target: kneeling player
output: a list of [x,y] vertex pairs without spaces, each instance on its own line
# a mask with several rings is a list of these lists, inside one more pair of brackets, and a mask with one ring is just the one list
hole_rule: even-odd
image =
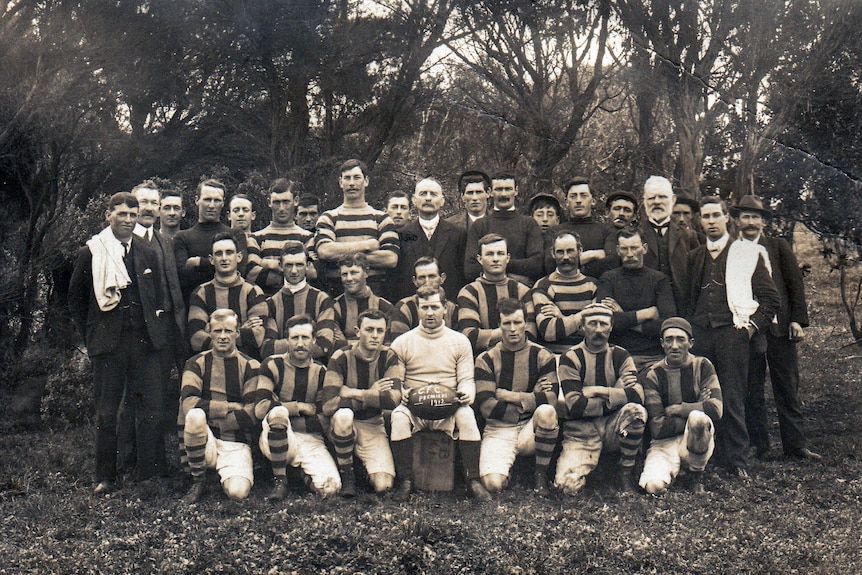
[[323,413],[331,418],[330,438],[334,444],[338,466],[342,481],[341,496],[349,497],[355,496],[355,488],[353,464],[354,450],[364,464],[374,490],[379,493],[392,488],[395,474],[394,462],[384,424],[382,409],[394,409],[401,401],[401,380],[396,376],[399,370],[396,356],[388,347],[382,346],[387,332],[387,318],[379,309],[368,309],[359,314],[357,322],[358,341],[350,346],[336,351],[328,365],[322,395]]
[[[473,350],[466,336],[445,326],[443,319],[446,312],[445,297],[439,289],[426,285],[417,290],[420,325],[397,338],[392,345],[403,374],[402,404],[392,411],[392,451],[400,484],[395,494],[395,500],[406,500],[412,490],[413,480],[412,434],[417,431],[428,429],[444,431],[451,437],[457,437],[469,490],[476,499],[486,500],[491,497],[479,480],[480,434],[474,412],[470,406],[475,397]],[[434,383],[456,390],[460,406],[453,415],[439,420],[424,419],[416,416],[405,405],[410,389],[420,388]]]
[[282,500],[287,493],[286,470],[288,464],[301,468],[314,491],[325,497],[337,493],[342,486],[337,467],[325,444],[317,401],[318,393],[322,388],[326,369],[312,360],[315,328],[309,315],[291,317],[285,324],[287,353],[268,357],[262,364],[258,381],[258,402],[255,410],[258,417],[262,419],[262,431],[259,444],[262,453],[272,462],[274,485],[266,499]]
[[522,303],[512,298],[504,298],[498,302],[502,340],[477,358],[475,367],[476,401],[482,414],[487,420],[481,445],[480,466],[481,481],[489,492],[499,493],[508,485],[510,470],[517,455],[535,455],[535,489],[541,494],[547,494],[547,471],[559,432],[556,406],[559,389],[555,356],[543,347],[527,340],[525,310]]
[[207,331],[212,343],[211,348],[196,355],[187,361],[182,377],[181,402],[178,424],[183,431],[183,448],[187,455],[193,481],[192,487],[184,498],[185,503],[194,503],[202,497],[206,488],[205,477],[207,468],[217,468],[224,492],[233,500],[246,499],[253,484],[253,471],[250,444],[258,429],[258,421],[254,414],[259,363],[236,349],[239,336],[238,317],[231,309],[217,309],[210,315]]
[[569,495],[575,495],[583,488],[587,475],[597,466],[601,452],[620,453],[620,480],[625,491],[634,491],[635,487],[632,472],[645,428],[647,413],[643,405],[643,389],[637,378],[635,364],[625,349],[607,344],[612,328],[613,310],[602,304],[590,304],[581,312],[584,332],[584,341],[575,346],[560,358],[559,376],[568,415],[563,430],[563,449],[558,461],[555,485]]
[[715,423],[722,417],[723,405],[722,395],[715,369],[708,359],[692,355],[690,351],[693,342],[691,325],[684,318],[674,317],[664,321],[661,326],[661,344],[666,357],[654,365],[646,374],[644,384],[645,403],[649,414],[649,422],[652,438],[639,484],[648,494],[662,495],[673,482],[683,463],[693,476],[692,489],[697,494],[703,493],[701,477],[715,447],[714,435]]

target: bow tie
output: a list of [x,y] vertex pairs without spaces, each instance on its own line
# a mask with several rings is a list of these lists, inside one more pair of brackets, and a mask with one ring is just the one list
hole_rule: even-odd
[[652,224],[656,232],[659,236],[663,236],[666,232],[667,231],[669,226],[669,222],[667,222],[663,224]]

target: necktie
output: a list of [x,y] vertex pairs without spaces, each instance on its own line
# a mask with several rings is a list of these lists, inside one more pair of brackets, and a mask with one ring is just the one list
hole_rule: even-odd
[[721,253],[722,249],[720,245],[716,243],[709,243],[708,241],[707,248],[711,256],[715,258]]
[[153,228],[152,227],[148,228],[147,227],[146,237],[148,244],[152,242],[153,236]]
[[124,257],[128,255],[129,254],[130,246],[129,242],[122,242],[122,243],[124,250]]
[[668,228],[668,223],[661,225],[654,225],[655,230],[658,235],[662,237],[664,236]]

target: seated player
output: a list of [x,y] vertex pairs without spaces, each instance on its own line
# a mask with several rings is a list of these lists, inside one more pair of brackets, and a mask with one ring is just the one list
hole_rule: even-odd
[[[347,343],[355,343],[357,336],[357,320],[360,313],[367,309],[379,309],[389,317],[393,307],[391,303],[385,299],[374,294],[367,284],[369,267],[365,254],[360,252],[355,254],[343,257],[339,262],[340,275],[344,293],[335,298],[334,305],[336,321],[347,342],[343,340],[336,342],[336,349],[342,347]],[[392,341],[387,333],[386,342]]]
[[300,241],[288,241],[283,245],[279,267],[280,273],[284,278],[284,286],[266,301],[268,312],[265,323],[264,342],[262,348],[262,357],[286,353],[287,349],[285,322],[295,315],[306,314],[314,320],[316,327],[314,344],[312,350],[313,359],[325,361],[333,351],[335,341],[344,339],[335,320],[335,313],[332,299],[325,293],[309,285],[306,278],[308,255],[305,247]]
[[360,313],[358,320],[358,340],[352,346],[335,351],[328,365],[322,395],[323,414],[331,417],[330,438],[334,446],[342,484],[341,496],[349,497],[355,496],[354,450],[364,465],[374,492],[381,493],[392,488],[395,475],[394,463],[384,423],[383,410],[393,410],[401,401],[401,382],[397,375],[398,368],[396,354],[383,344],[387,329],[387,318],[380,310],[370,309]]
[[301,468],[311,488],[323,497],[337,493],[342,486],[337,467],[324,442],[324,431],[317,398],[323,385],[326,369],[312,360],[311,353],[314,343],[314,323],[306,314],[290,318],[285,324],[287,353],[268,357],[261,366],[257,392],[258,401],[255,410],[256,416],[262,420],[262,431],[259,442],[260,451],[271,461],[274,479],[273,489],[266,497],[271,500],[282,500],[287,494],[286,468],[288,464]]
[[674,317],[664,321],[661,326],[661,343],[666,357],[647,372],[643,384],[648,420],[652,437],[639,483],[646,492],[653,495],[662,495],[676,478],[683,464],[692,475],[692,492],[703,494],[702,474],[715,448],[715,423],[722,417],[723,407],[722,393],[714,367],[708,359],[690,354],[693,342],[691,325],[684,318]]
[[559,354],[564,353],[584,339],[581,330],[582,322],[580,312],[588,305],[593,303],[597,289],[596,280],[580,272],[580,256],[582,249],[580,239],[574,232],[564,231],[557,233],[551,244],[551,254],[556,265],[555,271],[535,283],[532,292],[532,301],[535,308],[539,339],[552,351]]
[[194,484],[182,500],[189,504],[197,502],[206,492],[206,468],[217,469],[224,492],[233,500],[241,500],[247,497],[253,484],[251,444],[259,429],[259,423],[254,414],[259,362],[237,350],[239,334],[237,314],[229,309],[217,309],[210,316],[207,331],[212,340],[212,348],[198,354],[188,360],[183,372],[178,427],[183,432],[181,448],[186,455]]
[[505,297],[498,303],[502,340],[489,350],[480,354],[475,363],[476,403],[486,422],[481,445],[480,464],[481,481],[490,493],[499,493],[507,486],[511,468],[517,455],[535,455],[535,488],[538,493],[547,494],[547,472],[559,432],[556,407],[559,390],[555,355],[544,348],[527,340],[525,310],[520,301]]
[[[393,339],[419,325],[418,300],[415,294],[398,301],[392,312],[390,331]],[[439,271],[439,265],[434,257],[424,256],[417,259],[414,265],[413,284],[417,289],[425,285],[430,285],[440,289],[446,279],[446,274]],[[454,302],[447,301],[444,319],[446,326],[455,328],[457,320],[457,307]]]
[[253,357],[258,357],[264,336],[264,324],[267,314],[267,308],[264,295],[259,287],[244,280],[238,270],[238,266],[243,257],[242,252],[238,251],[235,238],[229,233],[219,234],[213,237],[210,261],[215,268],[214,279],[197,287],[189,299],[188,330],[193,353],[210,348],[211,338],[206,328],[209,315],[217,309],[232,309],[240,320],[238,347],[243,353]]
[[[458,443],[468,487],[473,497],[482,500],[490,499],[490,495],[481,483],[479,474],[480,434],[476,418],[471,406],[475,398],[473,351],[466,336],[444,326],[445,296],[439,289],[426,285],[418,289],[420,325],[397,338],[391,346],[396,355],[402,377],[402,403],[393,410],[391,420],[391,446],[397,477],[400,483],[395,495],[396,500],[405,501],[413,489],[413,450],[412,437],[415,432],[426,429],[444,431]],[[422,419],[413,415],[406,405],[410,389],[423,387],[433,383],[456,389],[460,406],[452,416],[437,420]]]
[[632,359],[624,349],[608,344],[612,326],[613,310],[601,304],[591,304],[582,311],[585,339],[560,358],[559,375],[567,412],[563,435],[563,449],[558,461],[555,485],[569,495],[574,496],[583,488],[587,475],[597,466],[601,452],[620,453],[621,483],[625,491],[634,491],[632,472],[645,428],[647,413],[643,405],[643,391]]
[[496,308],[496,302],[500,299],[508,297],[523,301],[527,314],[527,332],[532,339],[536,339],[536,327],[529,287],[507,276],[507,267],[510,259],[506,238],[497,234],[488,234],[479,239],[477,259],[483,271],[478,279],[461,289],[458,296],[458,319],[457,330],[467,336],[476,354],[489,348],[501,340],[502,335],[499,325],[499,314]]

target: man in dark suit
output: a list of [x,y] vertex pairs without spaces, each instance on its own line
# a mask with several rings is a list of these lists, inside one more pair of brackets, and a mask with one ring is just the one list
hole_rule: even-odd
[[780,298],[759,249],[745,242],[733,241],[728,234],[727,227],[730,219],[726,204],[719,197],[704,197],[701,202],[701,218],[708,242],[689,253],[688,264],[691,271],[688,296],[682,306],[692,326],[698,352],[709,359],[716,369],[723,395],[724,413],[717,427],[716,444],[716,463],[722,464],[731,474],[743,479],[749,478],[746,467],[749,439],[746,426],[745,409],[748,376],[750,341],[758,332],[766,332],[780,305]]
[[413,295],[415,288],[413,283],[414,265],[420,257],[429,256],[437,260],[441,277],[445,274],[444,288],[448,299],[454,302],[459,291],[466,283],[463,272],[463,261],[467,233],[440,217],[439,213],[445,201],[441,184],[434,179],[426,178],[416,184],[412,200],[419,218],[409,222],[399,229],[399,238],[401,249],[398,267],[398,279],[396,293],[398,300]]
[[491,188],[491,180],[489,175],[479,170],[467,170],[459,176],[458,188],[465,210],[445,220],[467,233],[474,222],[485,215],[487,211]]
[[135,411],[137,454],[136,479],[145,480],[157,471],[157,445],[161,438],[159,411],[162,401],[158,351],[167,344],[167,324],[162,317],[167,306],[162,288],[163,281],[157,253],[132,233],[138,216],[138,202],[134,195],[120,192],[110,198],[106,218],[109,226],[92,238],[79,251],[69,288],[69,304],[72,317],[85,338],[89,357],[93,365],[96,412],[96,485],[94,493],[100,495],[115,490],[117,477],[117,412],[124,393],[128,392]]
[[695,234],[689,230],[683,229],[672,217],[675,196],[670,181],[660,176],[650,176],[644,185],[643,208],[646,217],[641,220],[640,228],[644,242],[650,247],[644,257],[644,266],[663,272],[670,280],[677,306],[687,297],[688,255],[698,244]]
[[762,458],[768,455],[770,447],[764,392],[767,366],[768,365],[778,417],[783,450],[787,456],[816,461],[823,458],[808,448],[799,398],[799,375],[797,351],[797,342],[804,338],[804,328],[809,326],[803,279],[795,256],[788,242],[781,238],[768,237],[763,234],[765,223],[772,216],[759,197],[746,195],[730,211],[736,219],[742,241],[755,242],[765,249],[769,259],[772,277],[781,299],[781,305],[775,319],[765,332],[766,352],[762,353],[753,346],[750,359],[746,408],[746,421],[751,443],[755,448],[757,456]]

